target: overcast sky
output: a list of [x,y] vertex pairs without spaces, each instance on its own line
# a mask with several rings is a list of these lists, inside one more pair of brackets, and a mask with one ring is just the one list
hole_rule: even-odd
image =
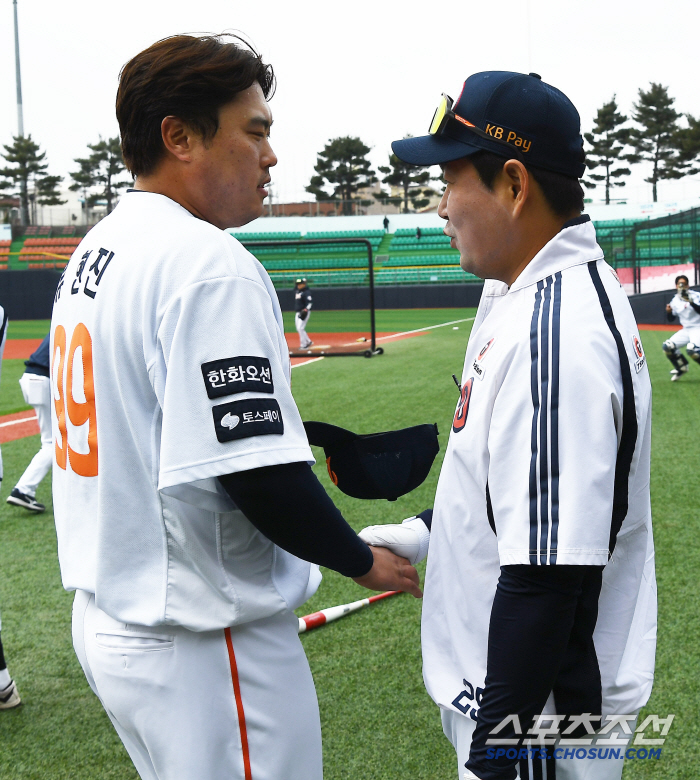
[[[629,112],[639,90],[653,81],[667,85],[679,111],[700,116],[697,55],[699,4],[688,0],[660,3],[647,0],[588,0],[576,3],[559,0],[446,0],[420,3],[413,0],[356,0],[352,2],[200,0],[193,1],[120,0],[114,3],[79,0],[18,0],[25,133],[29,133],[47,152],[51,173],[65,175],[76,168],[72,159],[86,154],[86,144],[118,133],[113,107],[119,70],[128,59],[158,39],[177,33],[242,31],[274,67],[279,85],[271,104],[275,122],[271,140],[280,161],[273,174],[275,200],[311,199],[305,192],[319,150],[331,137],[357,135],[370,147],[373,165],[386,164],[390,142],[407,134],[424,135],[441,91],[457,97],[465,77],[480,70],[534,71],[567,94],[580,111],[584,130],[589,130],[597,108],[615,94],[623,111]],[[0,143],[8,143],[17,131],[12,0],[0,0]],[[661,200],[700,194],[700,177],[660,186]],[[638,202],[651,200],[651,186],[643,184],[644,171],[640,167],[626,193]]]

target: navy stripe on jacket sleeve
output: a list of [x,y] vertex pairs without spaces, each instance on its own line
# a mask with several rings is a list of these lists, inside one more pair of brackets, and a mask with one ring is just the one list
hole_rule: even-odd
[[587,264],[590,275],[598,296],[603,315],[615,341],[619,358],[623,390],[622,428],[615,468],[613,503],[609,544],[609,552],[611,556],[615,546],[617,535],[627,514],[629,503],[629,476],[637,439],[638,429],[633,385],[630,365],[621,335],[616,325],[612,308],[597,268],[597,261],[592,261]]
[[529,560],[532,565],[556,565],[559,515],[559,388],[561,297],[562,274],[558,272],[538,283],[531,322],[530,339],[531,361],[531,394],[533,409],[531,432],[531,453],[529,483],[530,501],[530,537]]

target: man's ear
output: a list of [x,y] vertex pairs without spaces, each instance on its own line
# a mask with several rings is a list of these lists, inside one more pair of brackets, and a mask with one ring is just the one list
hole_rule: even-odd
[[521,161],[514,159],[510,159],[504,165],[500,175],[500,188],[505,199],[507,207],[511,210],[514,217],[519,216],[524,206],[530,195],[531,184],[530,179],[530,175]]
[[161,136],[166,150],[179,160],[185,162],[191,162],[193,152],[197,146],[201,143],[201,139],[180,117],[168,116],[162,120],[161,127]]

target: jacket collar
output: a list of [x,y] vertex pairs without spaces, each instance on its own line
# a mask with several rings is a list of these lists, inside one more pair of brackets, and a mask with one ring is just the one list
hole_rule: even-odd
[[605,254],[597,243],[595,229],[587,214],[565,224],[560,232],[556,235],[540,250],[510,287],[510,292],[523,289],[567,268],[603,258]]

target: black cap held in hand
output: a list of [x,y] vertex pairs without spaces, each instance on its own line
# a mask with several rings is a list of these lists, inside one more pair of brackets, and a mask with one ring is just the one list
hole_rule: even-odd
[[304,426],[310,443],[324,448],[328,471],[332,482],[343,492],[358,499],[386,499],[392,501],[418,487],[426,478],[439,449],[437,424],[427,424],[399,430],[366,435],[359,435],[345,429],[322,422],[305,422]]

